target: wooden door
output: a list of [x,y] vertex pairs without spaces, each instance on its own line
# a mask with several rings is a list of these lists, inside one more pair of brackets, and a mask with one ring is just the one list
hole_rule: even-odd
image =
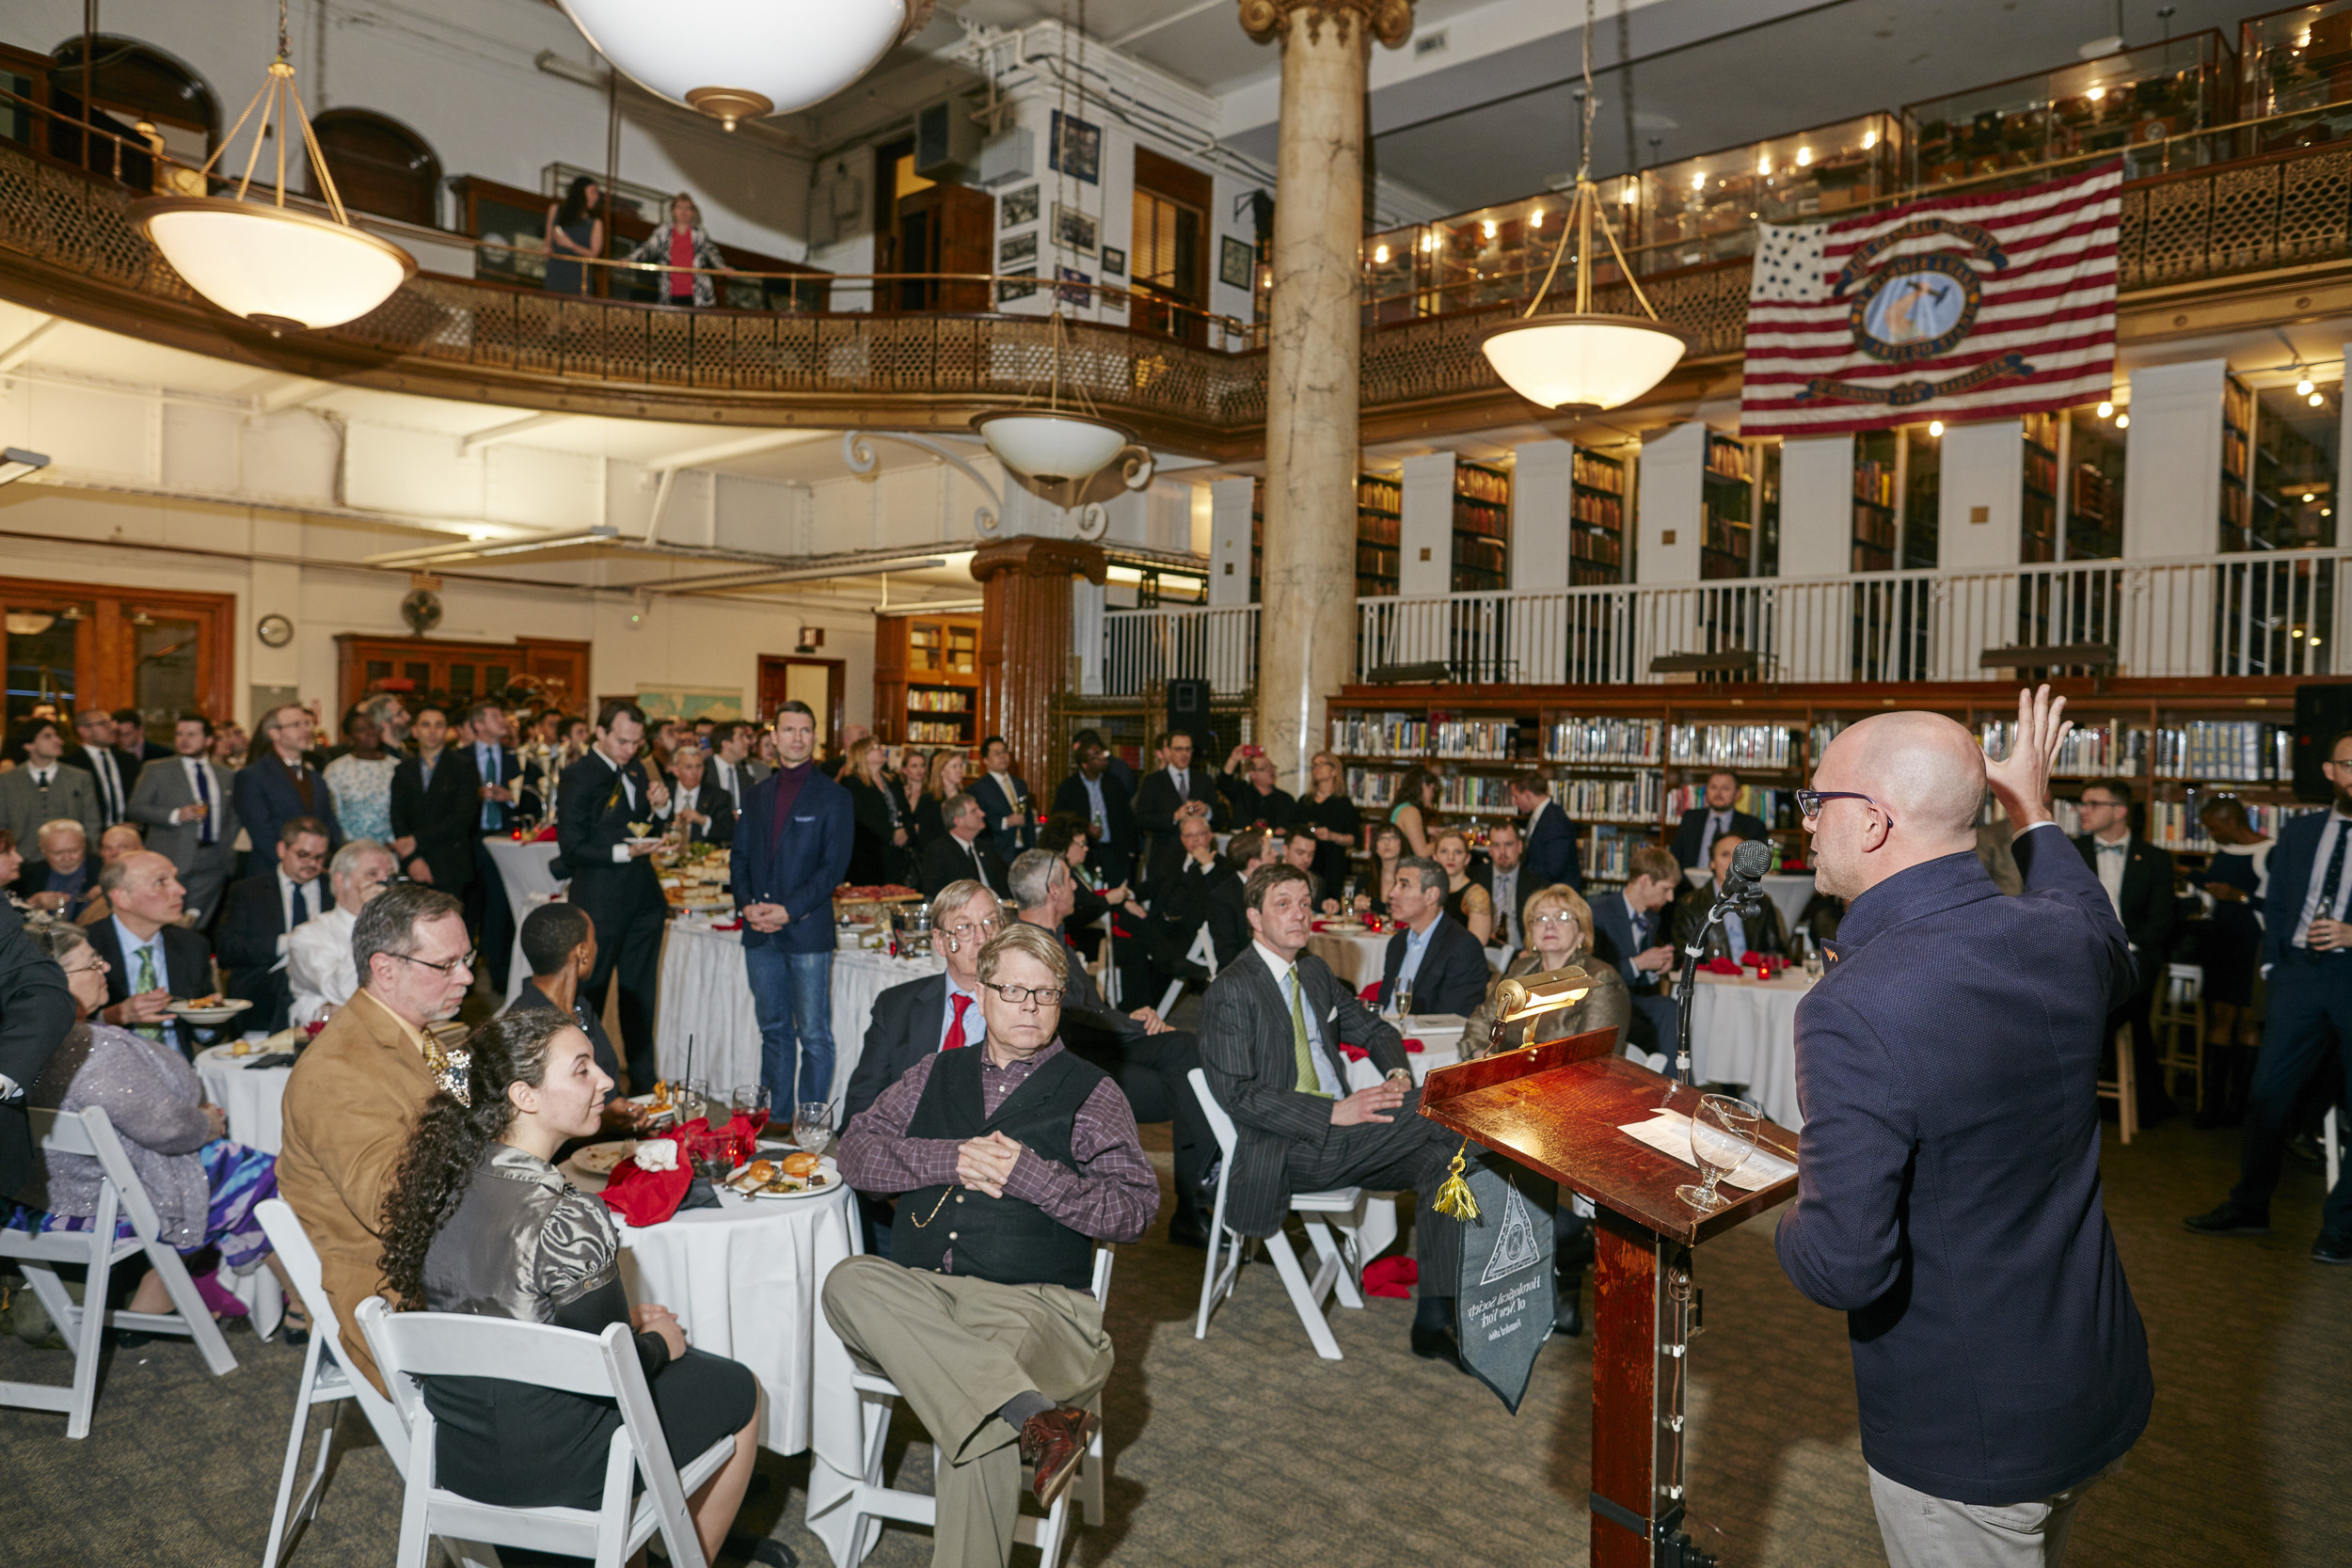
[[846,685],[845,660],[759,655],[758,686],[759,720],[770,724],[785,701],[798,700],[807,705],[818,716],[818,737],[829,758],[839,754]]
[[[990,275],[993,271],[993,198],[961,185],[938,183],[913,194],[899,202],[900,256],[903,269],[911,272]],[[902,286],[901,291],[902,308],[952,312],[977,312],[988,309],[989,291],[985,283],[930,281]]]

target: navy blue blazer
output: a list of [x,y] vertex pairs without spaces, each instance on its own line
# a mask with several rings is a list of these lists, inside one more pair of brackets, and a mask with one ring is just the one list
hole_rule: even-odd
[[1645,940],[1635,937],[1630,908],[1621,889],[1597,895],[1589,904],[1595,927],[1594,949],[1596,956],[1613,964],[1630,990],[1638,996],[1658,991],[1658,974],[1637,969],[1630,961],[1633,956],[1651,947],[1672,942],[1671,907],[1652,912],[1648,919]]
[[[1701,852],[1706,822],[1711,811],[1703,805],[1684,812],[1678,821],[1673,850],[1677,862],[1687,870],[1706,867],[1708,863]],[[1770,842],[1769,827],[1759,818],[1750,814],[1734,810],[1731,814],[1730,832],[1746,840]]]
[[2135,983],[2124,934],[2100,884],[2060,831],[2038,826],[2014,840],[2025,893],[2005,898],[1971,849],[1913,866],[1859,895],[1843,920],[1824,979],[1799,1004],[1795,1073],[1804,1116],[1799,1196],[1778,1225],[1777,1252],[1788,1277],[1814,1302],[1848,1311],[1865,1459],[1883,1475],[1934,1497],[1986,1506],[2037,1499],[2084,1481],[2128,1450],[2147,1425],[2153,1392],[2144,1332],[2103,1208],[2096,1087],[2108,1015]]
[[1530,893],[1549,885],[1565,884],[1580,892],[1583,891],[1577,828],[1555,800],[1547,811],[1543,809],[1525,843],[1520,887]]
[[334,807],[332,793],[320,772],[305,764],[303,769],[311,786],[311,805],[306,808],[296,788],[274,752],[264,752],[236,773],[231,797],[236,817],[246,830],[257,863],[274,863],[279,834],[285,821],[306,815],[324,822],[328,831],[330,851],[340,847],[344,839]]
[[[1094,842],[1089,852],[1089,863],[1107,888],[1127,882],[1133,873],[1137,846],[1137,832],[1129,790],[1107,767],[1101,781],[1105,818],[1105,836]],[[1058,784],[1052,803],[1053,812],[1090,818],[1092,805],[1081,774],[1074,770]]]
[[1020,800],[1009,800],[993,776],[983,769],[974,778],[967,776],[966,790],[980,806],[991,846],[1008,864],[1024,850],[1037,847],[1037,826],[1034,821],[1009,830],[998,825],[1025,805],[1033,816],[1038,805],[1025,780],[1016,775],[1009,775]]
[[[2318,847],[2332,812],[2312,812],[2288,819],[2277,832],[2275,846],[2268,858],[2264,913],[2263,962],[2265,969],[2286,958],[2306,899],[2310,896]],[[2347,876],[2352,876],[2352,848],[2347,848]]]
[[[1467,927],[1441,912],[1434,925],[1413,987],[1414,1013],[1458,1013],[1467,1017],[1485,1001],[1490,980],[1494,977],[1482,946]],[[1391,1005],[1406,951],[1408,932],[1400,927],[1387,946],[1377,1005],[1384,1009]]]
[[741,934],[746,950],[771,945],[791,953],[827,952],[834,946],[832,895],[844,879],[854,841],[853,804],[847,789],[813,768],[791,807],[781,840],[772,835],[771,822],[781,774],[773,774],[754,785],[736,825],[731,849],[732,894],[738,911],[755,902],[780,903],[790,916],[779,932],[762,933],[745,926]]

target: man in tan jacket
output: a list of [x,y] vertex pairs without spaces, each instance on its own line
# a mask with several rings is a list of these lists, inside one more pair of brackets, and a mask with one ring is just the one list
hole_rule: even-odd
[[460,899],[426,885],[403,884],[386,890],[360,910],[352,941],[362,988],[331,1019],[294,1069],[285,1092],[278,1184],[318,1254],[346,1362],[382,1390],[384,1384],[354,1323],[357,1305],[382,1289],[380,1227],[382,1208],[424,1103],[440,1088],[447,1061],[426,1029],[455,1015],[472,979],[472,957]]

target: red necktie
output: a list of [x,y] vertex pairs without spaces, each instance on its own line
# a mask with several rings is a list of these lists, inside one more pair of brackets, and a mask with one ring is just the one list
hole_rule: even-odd
[[962,1047],[967,1043],[964,1032],[964,1020],[974,998],[959,990],[951,995],[952,1016],[940,1048],[942,1052]]

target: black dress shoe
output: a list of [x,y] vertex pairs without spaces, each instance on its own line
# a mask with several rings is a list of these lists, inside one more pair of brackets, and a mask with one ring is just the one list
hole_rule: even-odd
[[1198,1222],[1177,1219],[1171,1221],[1168,1236],[1168,1241],[1173,1244],[1200,1250],[1207,1250],[1209,1240],[1204,1230]]
[[1424,1359],[1441,1361],[1460,1370],[1464,1370],[1454,1336],[1446,1330],[1423,1327],[1417,1324],[1411,1328],[1409,1339],[1411,1351],[1415,1356]]
[[2271,1231],[2266,1212],[2253,1210],[2240,1204],[2235,1199],[2226,1199],[2218,1207],[2203,1214],[2187,1217],[2183,1223],[2195,1233],[2216,1236],[2268,1235]]
[[2323,1231],[2315,1241],[2311,1250],[2311,1256],[2314,1261],[2326,1264],[2352,1264],[2352,1232]]
[[1584,1324],[1581,1305],[1581,1269],[1572,1273],[1563,1272],[1558,1279],[1554,1323],[1556,1332],[1570,1338],[1581,1337]]

